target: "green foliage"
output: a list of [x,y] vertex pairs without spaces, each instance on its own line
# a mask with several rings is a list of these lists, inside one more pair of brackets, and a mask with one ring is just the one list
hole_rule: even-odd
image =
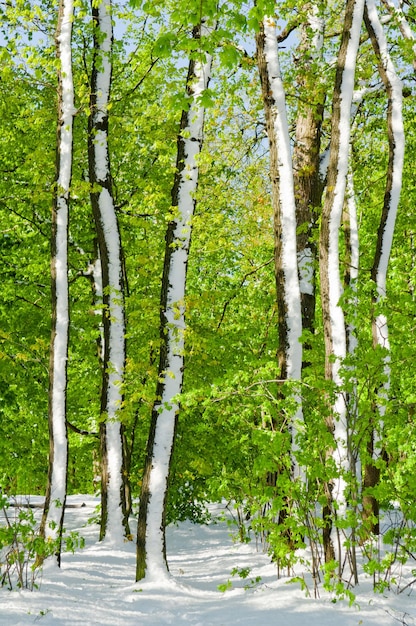
[[[254,588],[261,583],[261,576],[257,576],[248,580],[251,570],[252,569],[248,567],[242,568],[235,568],[231,569],[231,576],[233,577],[238,576],[241,580],[246,581],[243,588],[246,590]],[[231,590],[233,586],[233,582],[231,580],[227,580],[227,582],[218,585],[217,587],[219,591],[224,592]]]
[[3,519],[0,525],[0,585],[5,586],[10,590],[17,588],[33,590],[39,588],[42,571],[42,564],[45,559],[56,554],[63,542],[66,551],[72,552],[84,546],[84,539],[76,532],[72,531],[61,538],[55,540],[47,539],[40,534],[38,522],[32,509],[17,505],[12,511],[9,507],[8,499],[4,496],[0,496],[0,509]]
[[[280,573],[292,572],[300,558],[315,577],[324,570],[325,586],[337,598],[351,599],[334,564],[323,565],[322,534],[330,484],[341,475],[347,483],[348,513],[338,520],[333,509],[334,527],[350,551],[364,549],[366,571],[379,589],[392,584],[393,568],[409,550],[414,555],[416,442],[415,432],[414,329],[416,280],[414,155],[416,150],[416,117],[411,76],[412,44],[404,41],[394,20],[385,21],[387,37],[405,86],[404,113],[407,146],[402,195],[389,267],[387,296],[374,305],[374,285],[370,275],[384,194],[388,151],[386,136],[387,97],[379,85],[376,63],[368,41],[363,39],[357,66],[357,87],[370,87],[352,122],[352,163],[359,221],[360,261],[357,283],[346,288],[340,303],[347,323],[355,327],[358,346],[342,363],[340,389],[325,378],[323,322],[318,294],[313,333],[303,333],[306,366],[300,385],[280,383],[277,360],[278,328],[273,260],[274,248],[268,157],[253,38],[264,15],[274,15],[277,3],[266,0],[249,7],[240,2],[176,2],[132,0],[115,7],[115,45],[109,132],[114,196],[120,225],[126,278],[127,356],[124,402],[120,412],[131,457],[130,476],[133,496],[139,493],[159,358],[159,300],[166,226],[172,215],[171,190],[176,164],[176,145],[181,111],[189,105],[184,89],[189,56],[197,60],[214,53],[215,75],[200,99],[206,109],[203,151],[198,162],[200,173],[187,278],[185,376],[170,482],[167,521],[207,522],[207,502],[225,500],[234,515],[233,531],[240,542],[255,537],[273,559]],[[0,478],[9,493],[43,493],[46,481],[49,341],[50,337],[50,209],[53,191],[56,114],[56,63],[53,40],[56,23],[56,2],[12,2],[1,6],[0,95],[0,435]],[[73,49],[76,107],[69,246],[71,323],[67,407],[70,428],[69,492],[94,492],[99,465],[98,444],[102,371],[98,355],[100,307],[88,269],[98,253],[91,215],[86,147],[92,41],[88,2],[76,2]],[[317,3],[326,25],[322,53],[312,61],[310,45],[304,51],[297,45],[311,26],[304,27],[310,5],[294,0],[279,2],[279,30],[295,28],[279,49],[293,143],[298,115],[305,113],[314,98],[324,106],[321,150],[329,146],[331,97],[343,9],[342,2]],[[31,584],[31,540],[40,554],[57,547],[39,544],[29,512],[23,511],[13,530],[1,529],[4,547],[12,546],[8,569],[23,584]],[[362,521],[362,496],[374,495],[386,512],[396,503],[402,517],[384,532],[391,559],[368,547],[369,524]],[[342,471],[333,458],[332,409],[337,391],[348,401],[348,455],[353,467]],[[378,485],[362,491],[357,459],[365,466],[374,429],[380,442],[376,465],[381,474]],[[376,313],[387,314],[391,351],[373,346],[371,321]],[[217,22],[214,32],[196,42],[191,33],[203,16]],[[289,429],[299,395],[302,400],[304,422],[297,430],[294,451]],[[291,478],[291,465],[294,458],[305,473],[305,485]],[[345,234],[340,234],[341,270],[348,269]],[[379,391],[387,381],[386,358],[390,367],[390,395],[383,399]],[[301,554],[305,543],[312,548],[310,563]],[[318,228],[311,241],[319,246]]]
[[331,561],[325,564],[324,569],[324,577],[323,588],[332,595],[332,602],[335,603],[341,600],[347,600],[351,607],[354,603],[356,597],[347,584],[340,580],[337,575],[338,563]]

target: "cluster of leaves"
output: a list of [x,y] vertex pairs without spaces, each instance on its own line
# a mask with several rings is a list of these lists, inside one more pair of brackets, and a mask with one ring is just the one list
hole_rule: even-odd
[[[255,576],[254,578],[248,579],[252,568],[246,567],[244,568],[233,568],[231,571],[231,576],[233,577],[238,576],[241,580],[245,581],[243,588],[246,590],[254,588],[261,583],[261,576]],[[225,592],[232,589],[233,583],[229,578],[226,583],[218,584],[218,591]]]

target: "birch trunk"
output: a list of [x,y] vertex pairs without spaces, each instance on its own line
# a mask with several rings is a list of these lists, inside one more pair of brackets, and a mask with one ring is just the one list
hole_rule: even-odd
[[[195,195],[198,183],[198,157],[201,150],[203,138],[204,109],[198,100],[209,83],[212,58],[207,54],[204,61],[190,61],[187,82],[187,92],[192,102],[188,111],[183,111],[177,145],[177,170],[172,191],[172,206],[176,209],[174,218],[167,228],[160,306],[161,313],[160,324],[161,345],[159,367],[159,377],[153,409],[140,501],[137,543],[137,562],[136,579],[158,580],[167,574],[165,535],[165,518],[169,471],[179,408],[179,399],[182,388],[184,363],[185,303],[186,277],[192,226],[192,218],[195,208]],[[204,24],[193,32],[197,40],[210,31]]]
[[[405,141],[402,114],[402,87],[389,54],[386,38],[379,18],[374,0],[366,0],[364,19],[378,63],[380,74],[388,97],[387,121],[389,148],[389,157],[382,214],[378,231],[376,249],[371,275],[375,284],[374,307],[379,310],[381,301],[386,295],[386,279],[402,183]],[[383,428],[383,419],[390,386],[390,349],[387,318],[383,313],[376,313],[373,319],[373,345],[383,347],[387,353],[384,359],[384,380],[379,390],[380,402],[376,410],[377,414],[376,418],[377,424],[373,424],[369,434],[368,451],[371,460],[366,464],[364,475],[363,513],[371,531],[379,534],[379,506],[375,497],[364,491],[373,488],[379,481],[379,471],[375,462],[381,451],[380,439]]]
[[125,363],[125,323],[124,286],[122,266],[122,251],[119,227],[114,205],[108,143],[108,110],[112,73],[112,21],[110,0],[102,0],[99,4],[92,2],[92,14],[94,30],[94,43],[91,88],[89,126],[89,173],[91,188],[91,201],[96,227],[101,265],[103,301],[104,358],[101,409],[103,420],[100,425],[101,469],[101,519],[100,538],[120,545],[128,531],[124,491],[123,454],[123,431],[119,416],[123,400],[123,386]]
[[333,100],[330,149],[326,193],[322,213],[320,241],[320,265],[321,299],[324,329],[325,347],[325,377],[334,383],[336,398],[332,410],[332,418],[328,424],[334,435],[334,448],[333,455],[337,470],[337,475],[330,485],[328,506],[324,512],[325,521],[324,536],[325,557],[327,561],[336,558],[341,569],[345,557],[342,538],[332,523],[333,518],[344,518],[346,513],[346,486],[345,473],[349,471],[348,448],[348,430],[346,404],[342,392],[342,379],[340,369],[346,354],[346,335],[343,311],[339,303],[342,292],[339,251],[339,232],[344,201],[348,171],[348,161],[350,138],[350,118],[353,95],[355,69],[364,9],[364,0],[347,0],[341,44],[338,59]]
[[45,538],[58,541],[56,557],[60,566],[61,544],[67,484],[68,446],[66,415],[67,366],[68,348],[69,322],[68,273],[68,238],[69,200],[72,169],[73,118],[75,113],[72,71],[71,42],[72,38],[73,4],[72,0],[60,0],[56,38],[56,52],[59,65],[58,78],[58,112],[55,191],[52,212],[51,266],[52,319],[49,376],[49,401],[48,418],[50,447],[49,456],[48,480],[41,529],[41,533]]
[[[263,21],[256,39],[257,51],[257,60],[261,82],[270,154],[270,175],[272,187],[272,202],[274,215],[275,271],[278,312],[278,325],[279,343],[278,352],[280,379],[300,381],[302,364],[302,347],[300,340],[302,329],[301,299],[298,272],[296,241],[296,209],[292,159],[286,109],[285,94],[279,64],[275,19],[266,17]],[[303,420],[301,398],[297,396],[298,408],[289,425],[292,438],[292,449],[296,450],[296,431]],[[299,477],[301,472],[294,456],[293,461],[293,477]]]

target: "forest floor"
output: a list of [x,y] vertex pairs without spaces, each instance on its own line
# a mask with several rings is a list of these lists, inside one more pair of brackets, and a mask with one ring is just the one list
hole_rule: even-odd
[[[244,544],[235,542],[232,535],[235,530],[227,521],[213,521],[205,526],[184,522],[168,528],[167,543],[170,577],[158,584],[134,583],[135,569],[135,542],[127,543],[122,551],[108,549],[97,542],[98,526],[88,521],[94,516],[98,500],[90,496],[70,496],[68,502],[72,505],[86,504],[78,508],[72,506],[66,510],[66,530],[79,530],[86,542],[85,549],[63,554],[61,570],[52,561],[45,564],[41,578],[37,578],[39,589],[10,591],[4,587],[0,591],[0,626],[18,626],[24,624],[102,626],[191,625],[206,626],[231,625],[286,626],[416,626],[416,582],[398,594],[416,575],[412,563],[398,566],[394,590],[374,594],[370,577],[361,576],[359,585],[353,590],[356,597],[352,605],[320,589],[316,599],[306,569],[295,574],[304,579],[308,588],[302,590],[298,582],[290,582],[290,577],[277,578],[276,569],[266,554],[256,549],[255,540]],[[214,519],[225,513],[218,504],[210,508]],[[31,497],[31,503],[40,502],[41,498]]]

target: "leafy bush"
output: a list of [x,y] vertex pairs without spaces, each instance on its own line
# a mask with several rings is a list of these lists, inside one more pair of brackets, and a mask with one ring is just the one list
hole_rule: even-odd
[[[0,586],[6,586],[11,590],[16,588],[33,590],[39,587],[39,581],[42,571],[42,564],[46,558],[54,555],[59,551],[61,542],[59,537],[55,540],[43,537],[39,531],[39,524],[32,509],[16,505],[14,515],[10,515],[8,498],[0,495],[0,508],[3,514],[4,524],[0,525]],[[67,551],[74,552],[76,548],[84,546],[84,539],[76,532],[71,532],[63,537],[62,543]]]

